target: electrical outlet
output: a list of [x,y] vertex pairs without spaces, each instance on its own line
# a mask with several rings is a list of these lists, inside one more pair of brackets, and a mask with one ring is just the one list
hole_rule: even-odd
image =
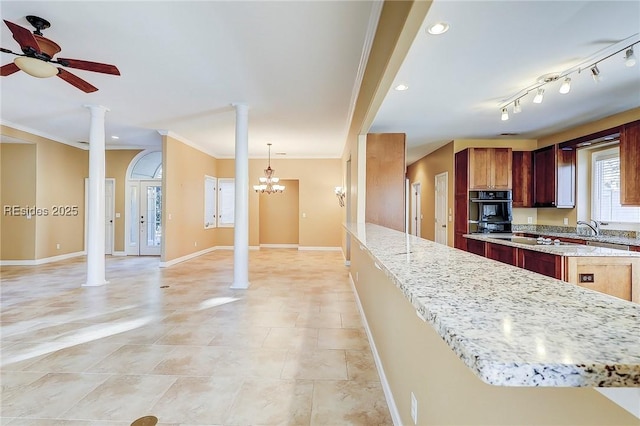
[[534,223],[533,222],[533,218],[532,217],[528,217],[527,219],[527,223],[530,224]]
[[411,392],[411,417],[414,423],[414,425],[417,425],[417,419],[418,413],[417,400],[413,392]]
[[358,271],[356,271],[356,282],[358,282],[359,276]]
[[594,281],[594,274],[592,273],[580,273],[579,276],[579,282],[582,283],[593,283]]
[[563,220],[563,224],[566,225],[568,225],[568,218],[564,218]]
[[60,244],[58,244],[60,243],[56,244],[56,249],[58,249],[59,251],[60,247]]
[[197,247],[197,242],[194,242],[194,247]]

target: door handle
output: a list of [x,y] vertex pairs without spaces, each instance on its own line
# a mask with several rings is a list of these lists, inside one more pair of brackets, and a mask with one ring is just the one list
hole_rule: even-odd
[[112,218],[109,222],[112,223],[113,223],[113,222]]
[[141,224],[145,222],[143,221],[140,222]]
[[442,225],[442,228],[446,228],[446,225]]

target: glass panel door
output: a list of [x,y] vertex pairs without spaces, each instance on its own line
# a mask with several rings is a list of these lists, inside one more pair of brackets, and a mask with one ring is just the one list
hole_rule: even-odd
[[162,232],[161,217],[162,196],[161,183],[157,182],[141,182],[141,189],[140,194],[141,196],[139,221],[140,225],[140,255],[161,255]]

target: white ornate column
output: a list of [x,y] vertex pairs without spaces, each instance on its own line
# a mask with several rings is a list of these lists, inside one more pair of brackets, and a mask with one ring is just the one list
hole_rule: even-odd
[[234,104],[236,111],[235,163],[235,199],[234,222],[234,273],[233,282],[230,288],[239,289],[245,289],[249,288],[248,273],[249,267],[248,263],[249,247],[249,192],[248,131],[248,107],[244,104]]
[[89,138],[89,172],[88,187],[87,262],[87,280],[84,286],[100,286],[106,284],[105,273],[105,112],[110,111],[106,107],[98,105],[84,105],[90,110],[91,116]]

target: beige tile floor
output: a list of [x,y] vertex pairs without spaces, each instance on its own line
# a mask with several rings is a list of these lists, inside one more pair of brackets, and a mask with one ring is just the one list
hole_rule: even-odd
[[271,249],[250,252],[250,289],[230,290],[233,266],[232,251],[217,251],[166,269],[158,269],[158,257],[107,257],[107,286],[89,288],[81,287],[86,274],[83,258],[34,267],[5,267],[1,269],[1,425],[128,425],[141,416],[155,415],[162,425],[385,425],[392,424],[368,343],[340,253]]

